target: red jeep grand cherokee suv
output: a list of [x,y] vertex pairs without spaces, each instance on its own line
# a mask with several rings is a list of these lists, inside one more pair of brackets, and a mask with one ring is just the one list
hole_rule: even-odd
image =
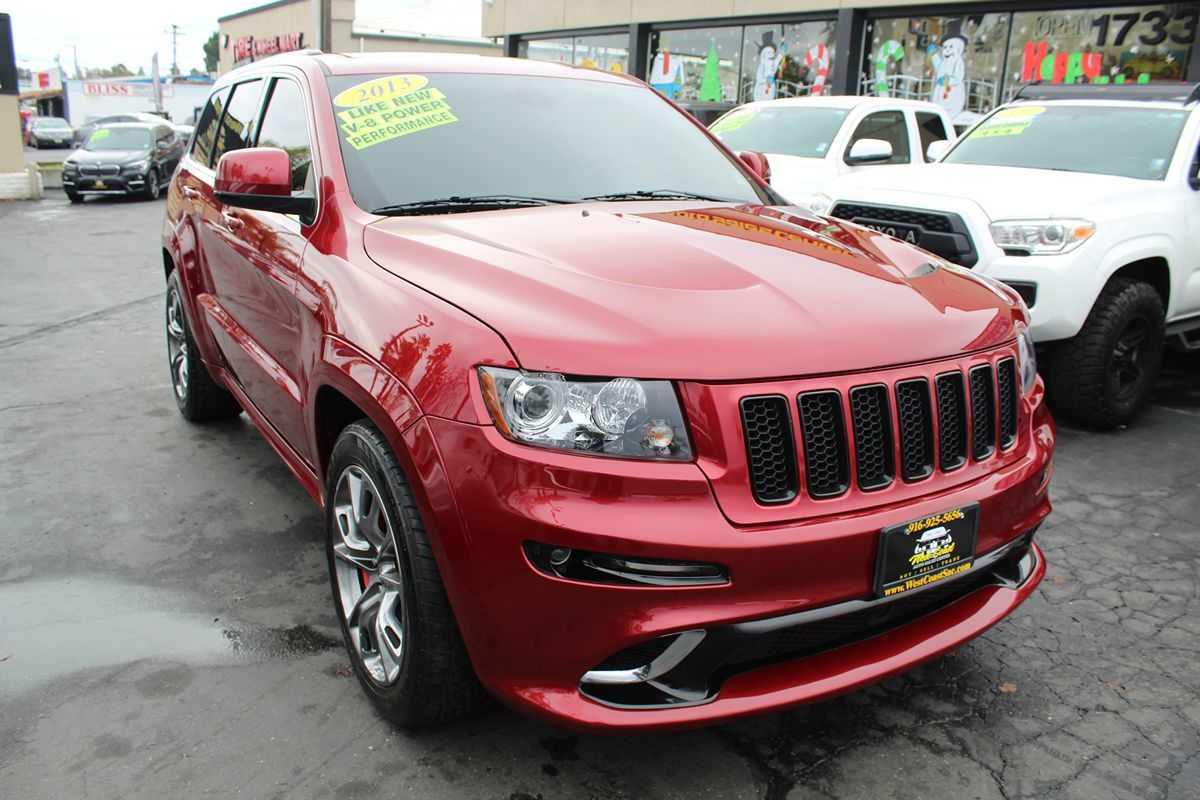
[[213,94],[170,190],[164,230],[169,358],[177,404],[192,421],[247,414],[315,499],[325,507],[333,596],[352,663],[365,690],[382,714],[407,726],[456,717],[490,693],[524,713],[585,730],[652,730],[708,723],[826,698],[901,672],[964,643],[1008,614],[1032,592],[1046,570],[1032,535],[1045,516],[1054,435],[1019,299],[1009,290],[879,233],[783,206],[758,175],[759,159],[732,155],[687,115],[638,81],[616,74],[496,57],[288,55],[269,59],[225,75]]

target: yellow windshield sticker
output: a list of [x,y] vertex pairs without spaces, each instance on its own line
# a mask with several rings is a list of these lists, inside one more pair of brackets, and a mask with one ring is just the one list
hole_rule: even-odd
[[1024,132],[1036,119],[1039,115],[1045,111],[1045,107],[1032,106],[1028,107],[1019,106],[1000,110],[990,117],[972,134],[972,138],[982,138],[1004,136],[1017,136]]
[[711,126],[710,131],[714,133],[718,133],[737,130],[744,125],[757,113],[757,109],[750,108],[732,112],[724,116]]
[[106,128],[101,128],[94,131],[91,138],[94,140],[98,140],[110,137],[111,130]]
[[456,122],[458,118],[453,114],[444,94],[436,88],[429,86],[426,77],[419,75],[397,75],[365,82],[340,93],[334,100],[335,104],[345,108],[337,113],[346,143],[358,150],[420,131]]
[[345,108],[370,104],[391,99],[423,88],[428,82],[426,76],[409,74],[401,74],[372,79],[356,85],[338,94],[334,99],[335,105]]

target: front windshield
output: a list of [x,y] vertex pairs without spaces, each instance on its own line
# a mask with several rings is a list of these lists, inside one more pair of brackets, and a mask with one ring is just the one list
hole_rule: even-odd
[[848,110],[828,107],[747,106],[735,110],[713,123],[710,130],[732,149],[823,159],[828,152],[837,133],[848,115]]
[[141,128],[115,128],[101,127],[92,133],[84,146],[84,150],[95,151],[130,150],[149,149],[151,140],[149,130]]
[[357,205],[366,210],[449,197],[514,196],[576,201],[589,197],[628,192],[683,192],[737,202],[761,203],[768,200],[692,122],[651,91],[632,83],[531,76],[468,74],[431,74],[427,75],[335,76],[328,79],[340,125],[339,138],[351,193]]
[[1040,169],[1092,173],[1160,181],[1165,175],[1187,118],[1187,111],[1149,107],[1078,105],[1053,106],[1019,105],[999,110],[976,127],[943,158],[944,163],[1026,167]]

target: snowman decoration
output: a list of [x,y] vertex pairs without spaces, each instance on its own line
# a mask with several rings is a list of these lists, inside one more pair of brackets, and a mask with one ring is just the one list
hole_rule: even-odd
[[930,44],[927,50],[934,75],[934,80],[929,99],[942,107],[953,121],[964,112],[967,98],[967,90],[965,78],[965,64],[963,58],[967,43],[958,24],[952,23],[947,34],[942,40],[940,45]]
[[756,69],[752,97],[754,101],[770,100],[775,99],[777,91],[776,76],[782,58],[787,49],[785,42],[779,49],[774,45],[774,31],[765,31],[759,46],[758,64]]
[[651,86],[667,97],[673,99],[677,97],[682,86],[683,68],[682,58],[670,54],[667,36],[662,36],[659,49],[653,60],[648,80]]

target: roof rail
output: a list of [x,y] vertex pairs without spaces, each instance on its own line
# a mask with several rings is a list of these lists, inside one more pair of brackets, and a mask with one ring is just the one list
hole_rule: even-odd
[[1200,83],[1176,83],[1170,82],[1107,84],[1053,84],[1042,81],[1034,81],[1023,86],[1013,95],[1012,100],[1030,100],[1034,101],[1107,99],[1114,100],[1137,100],[1151,102],[1176,102],[1186,105],[1200,100]]

